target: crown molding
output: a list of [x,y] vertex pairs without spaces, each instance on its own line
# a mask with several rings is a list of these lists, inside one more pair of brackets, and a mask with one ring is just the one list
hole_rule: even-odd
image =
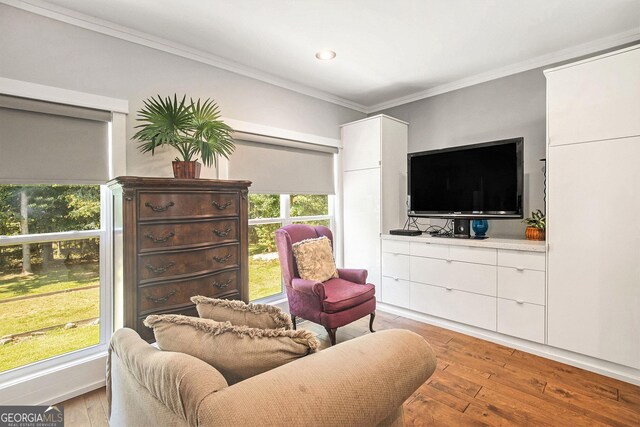
[[397,98],[367,107],[366,113],[370,114],[423,99],[508,76],[569,60],[640,40],[640,28],[638,28],[565,49],[537,57],[514,64],[441,85],[405,96]]
[[40,0],[0,0],[0,3],[85,29],[120,39],[202,63],[305,95],[361,112],[366,114],[367,106],[303,85],[270,74],[223,58],[215,55],[139,31],[44,2]]
[[188,47],[165,39],[47,3],[41,0],[0,0],[0,3],[92,31],[134,43],[202,63],[325,101],[367,114],[378,112],[394,107],[519,73],[569,60],[640,40],[640,28],[631,30],[565,49],[448,83],[440,85],[408,95],[368,106],[276,76],[223,58],[209,53]]

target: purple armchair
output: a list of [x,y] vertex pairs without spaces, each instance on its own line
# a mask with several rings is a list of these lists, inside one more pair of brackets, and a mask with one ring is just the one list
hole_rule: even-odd
[[373,323],[375,316],[376,302],[374,285],[366,283],[367,271],[360,269],[337,269],[339,278],[333,278],[323,282],[300,279],[292,249],[292,244],[303,240],[325,236],[333,243],[333,237],[331,231],[326,227],[295,224],[280,228],[275,233],[282,274],[286,287],[290,311],[295,329],[295,321],[297,316],[324,326],[328,333],[333,346],[336,341],[336,333],[337,329],[365,316],[370,315],[369,329],[373,332]]

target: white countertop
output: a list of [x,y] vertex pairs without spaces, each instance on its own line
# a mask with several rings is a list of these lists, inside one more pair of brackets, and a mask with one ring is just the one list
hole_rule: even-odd
[[545,252],[546,248],[546,241],[534,241],[523,238],[503,237],[489,237],[485,239],[474,239],[435,237],[429,235],[411,236],[407,236],[384,234],[381,237],[386,240],[394,240],[414,242],[421,242],[433,244],[464,246],[492,248],[500,249],[515,250],[538,252]]

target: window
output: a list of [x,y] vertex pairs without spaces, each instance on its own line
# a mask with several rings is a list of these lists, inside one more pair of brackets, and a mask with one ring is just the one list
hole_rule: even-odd
[[333,229],[334,218],[333,209],[333,196],[325,195],[249,194],[249,296],[252,301],[271,297],[276,298],[283,294],[281,274],[277,251],[275,244],[275,231],[284,225],[295,223],[302,223],[316,225],[323,225]]
[[100,330],[101,293],[104,289],[100,276],[102,247],[105,241],[105,234],[101,225],[102,202],[101,187],[97,185],[0,185],[0,333],[3,343],[0,347],[0,373],[53,357],[100,344],[105,332]]

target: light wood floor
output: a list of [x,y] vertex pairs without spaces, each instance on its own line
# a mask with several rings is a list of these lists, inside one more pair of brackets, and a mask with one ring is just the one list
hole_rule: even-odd
[[[422,335],[433,346],[438,358],[438,368],[432,377],[405,402],[405,424],[409,426],[505,425],[532,426],[640,426],[640,387],[519,351],[444,329],[378,311],[374,327],[378,330],[396,328],[409,329]],[[66,426],[107,426],[105,393],[103,388],[62,403],[65,408]],[[368,333],[368,317],[338,330],[338,343]],[[316,332],[326,348],[329,344],[327,335],[323,328],[308,321],[298,326]]]

